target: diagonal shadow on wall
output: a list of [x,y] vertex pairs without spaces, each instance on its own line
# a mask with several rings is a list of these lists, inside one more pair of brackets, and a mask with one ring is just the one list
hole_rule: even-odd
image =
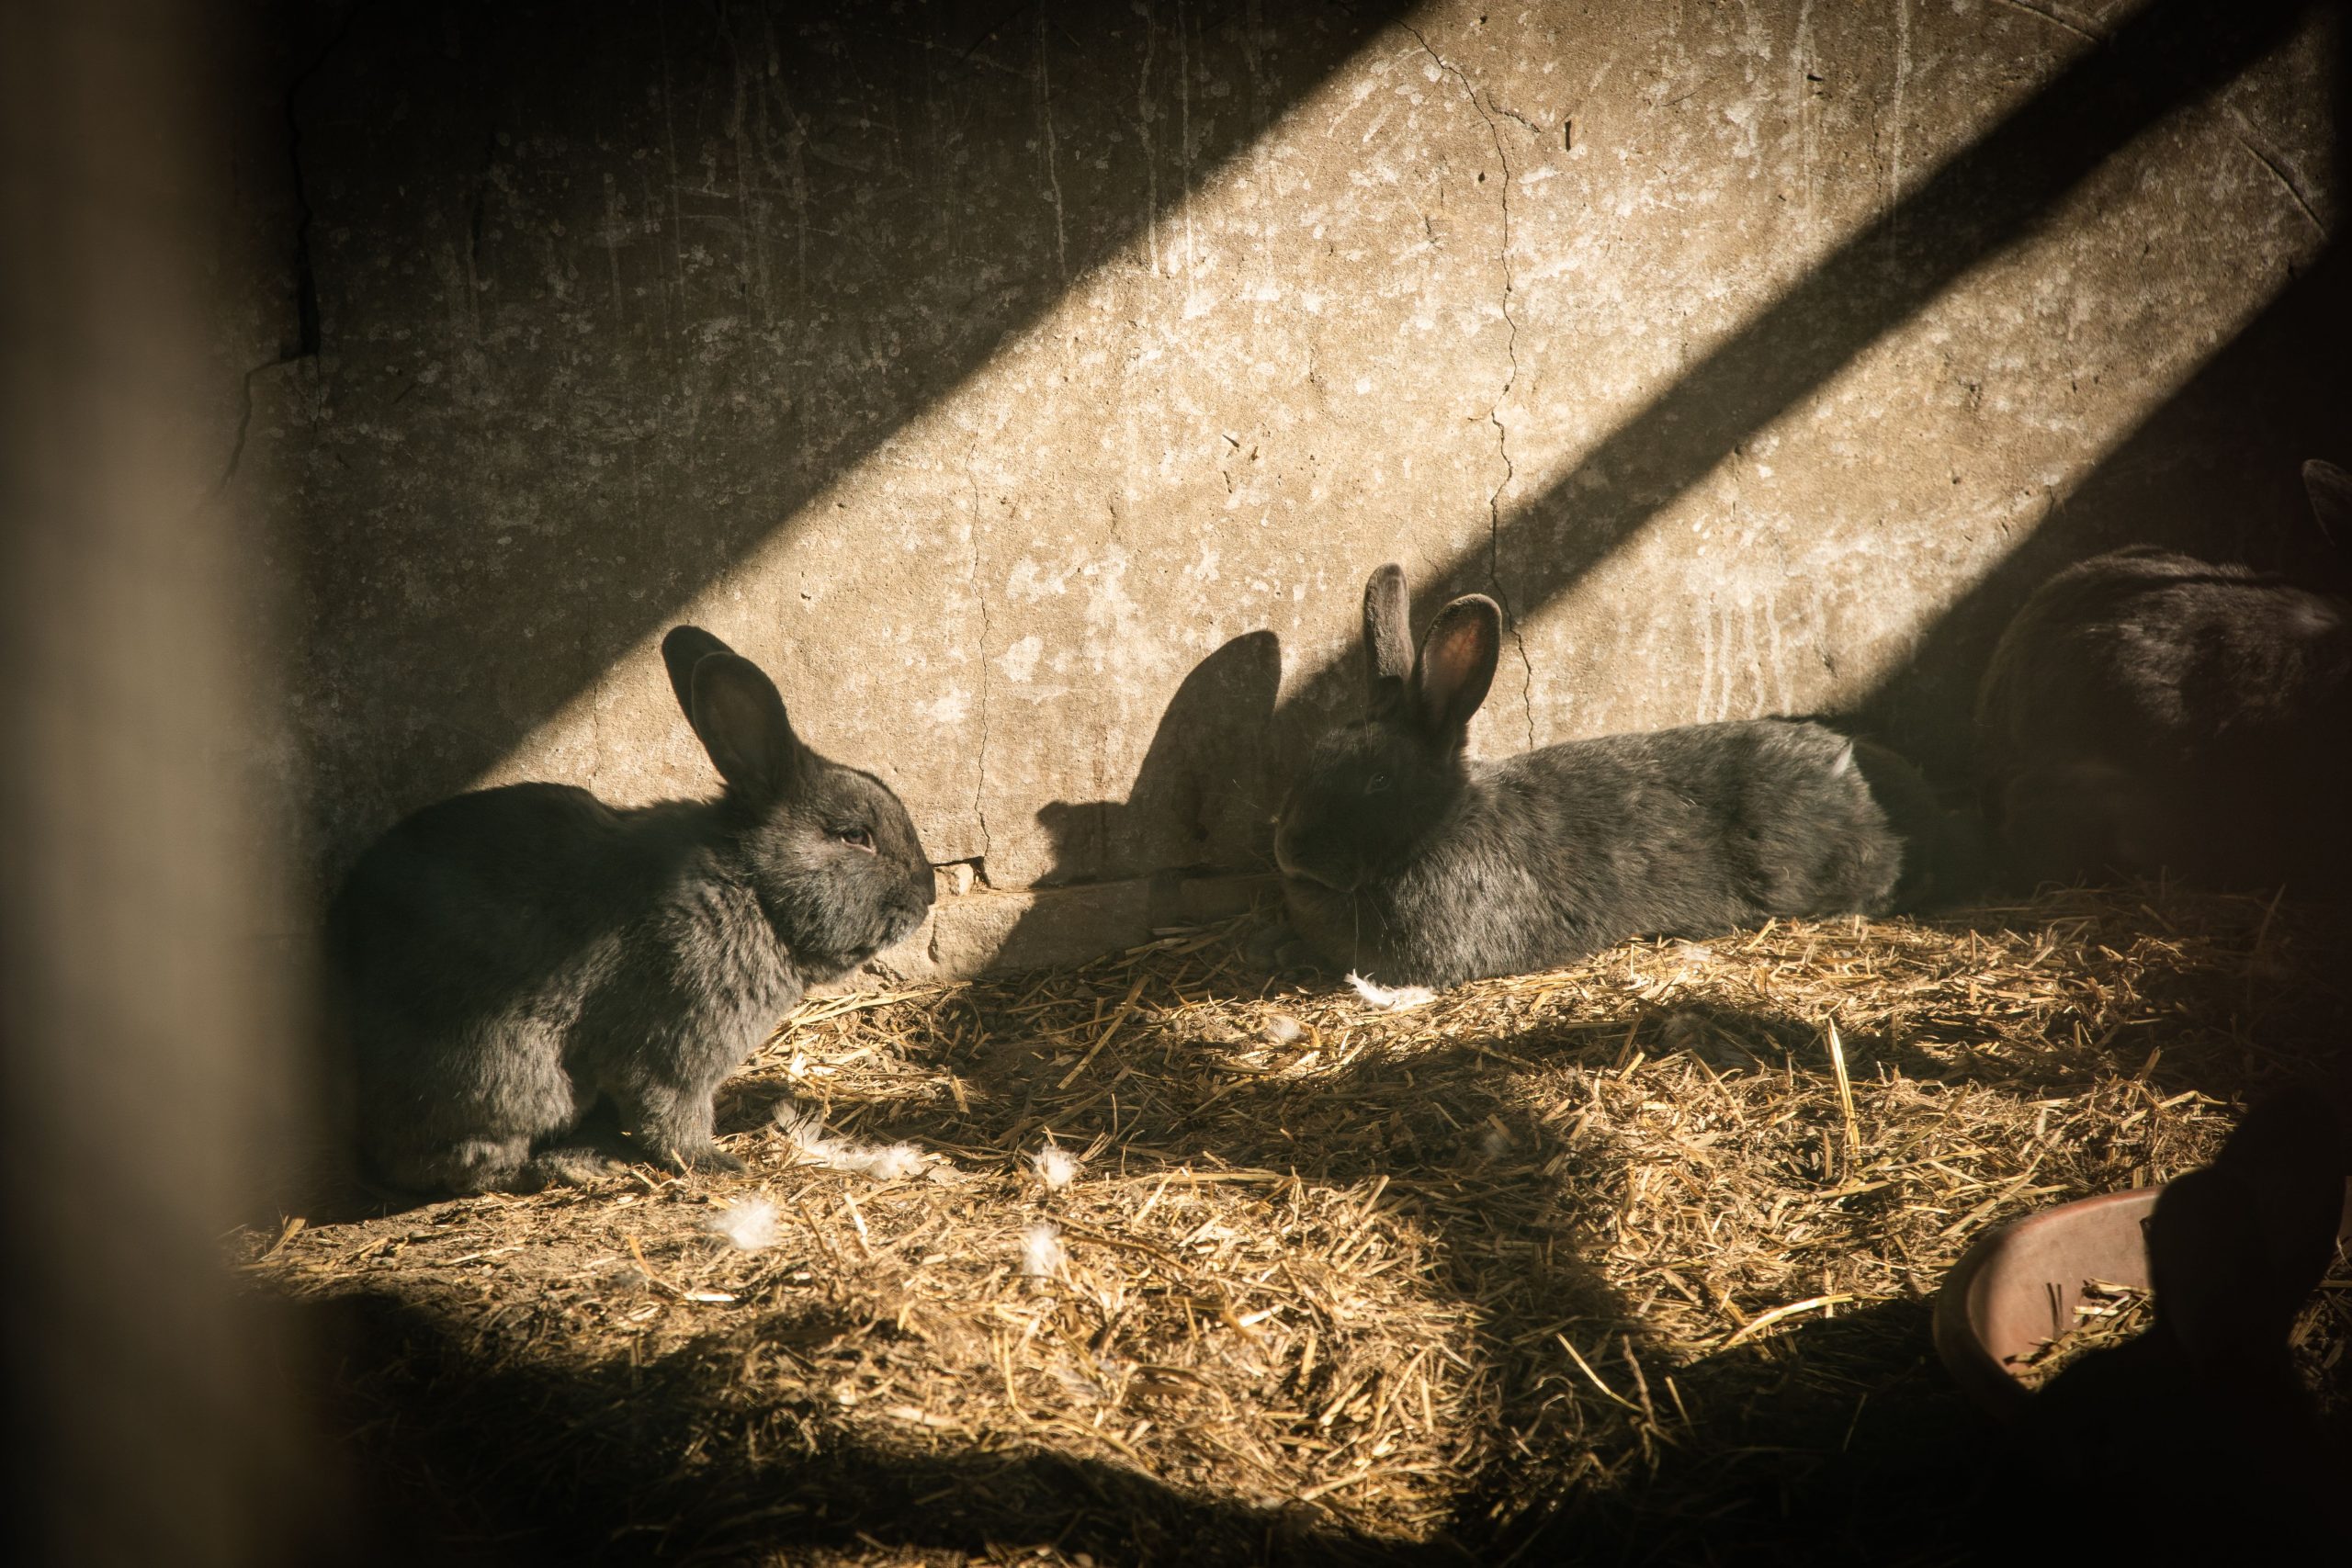
[[[1863,721],[1931,766],[1954,775],[1966,772],[1973,691],[2002,628],[2039,581],[2074,559],[2128,544],[2149,543],[2249,564],[2304,581],[2352,589],[2352,541],[2325,539],[2312,519],[2297,470],[2309,456],[2352,463],[2352,253],[2333,235],[2318,260],[2111,452],[2010,557],[1938,618],[1904,666],[1891,672],[1862,706]],[[2333,93],[2328,113],[2339,184],[2352,162],[2352,19],[2340,4],[2335,9]]]
[[[1466,550],[1420,580],[1415,601],[1419,625],[1445,599],[1466,591],[1498,591],[1510,615],[1522,620],[1558,600],[1730,453],[1816,389],[1881,337],[1915,317],[1972,268],[2034,233],[2073,189],[2144,130],[2222,87],[2285,37],[2311,0],[2154,0],[1870,225],[1855,233],[1794,287],[1605,438],[1569,471],[1498,523],[1487,550]],[[1285,706],[1277,749],[1292,755],[1306,727],[1351,705],[1356,676],[1351,658],[1312,671]]]
[[2093,469],[2000,566],[1942,611],[1905,663],[1887,676],[1860,708],[1860,722],[1928,767],[1953,777],[1967,772],[1973,693],[2000,632],[2035,586],[2072,560],[2130,544],[2153,544],[2284,572],[2300,581],[2346,584],[2350,540],[2327,541],[2312,520],[2300,480],[2300,461],[2312,456],[2352,461],[2352,255],[2335,244]]
[[[362,5],[297,99],[318,312],[332,369],[316,392],[333,424],[296,478],[306,659],[375,680],[308,721],[320,796],[347,804],[329,836],[352,840],[404,806],[463,786],[655,626],[1055,303],[1076,276],[1155,231],[1170,209],[1405,8],[1396,4],[1259,15],[1114,7],[934,6],[895,16],[678,0],[677,4],[424,13]],[[1423,600],[1493,586],[1521,618],[1557,600],[1729,452],[1984,260],[2033,231],[2064,196],[2142,130],[2227,82],[2287,32],[2309,0],[2156,0],[1871,224],[1495,531],[1421,584]],[[1295,747],[1302,718],[1342,706],[1353,683],[1334,665],[1301,683],[1269,743],[1278,756]],[[451,504],[481,511],[478,547],[456,561],[428,551]],[[1187,84],[1209,73],[1249,83],[1247,103],[1213,113]],[[634,183],[611,177],[613,148],[628,147]],[[1068,155],[1042,171],[1041,140]]]
[[899,6],[674,0],[405,7],[359,2],[322,52],[304,50],[288,105],[302,212],[298,313],[314,355],[284,418],[311,427],[288,474],[281,555],[301,576],[297,657],[336,679],[300,715],[318,798],[335,815],[316,857],[332,866],[397,812],[467,785],[647,634],[1034,322],[1091,269],[1138,249],[1154,268],[1182,229],[1181,205],[1407,8],[1401,0],[1270,6],[1164,0],[1133,6],[963,0]]

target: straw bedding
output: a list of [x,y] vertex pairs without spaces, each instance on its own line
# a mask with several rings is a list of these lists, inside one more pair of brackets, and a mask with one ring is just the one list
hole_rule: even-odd
[[[503,1558],[823,1562],[1958,1561],[1998,1474],[1928,1348],[1928,1303],[1944,1269],[1984,1230],[2046,1203],[2162,1179],[2209,1158],[2248,1099],[2316,1071],[2346,1023],[2335,919],[2276,900],[2141,888],[2069,892],[1932,922],[1838,920],[1616,948],[1574,969],[1474,984],[1390,1011],[1330,978],[1254,969],[1260,918],[1190,931],[1081,967],[967,984],[842,995],[804,1004],[720,1098],[720,1125],[746,1176],[678,1179],[639,1167],[584,1189],[464,1200],[334,1221],[326,1211],[237,1238],[256,1287],[305,1304],[337,1348],[321,1375],[329,1414],[418,1540]],[[2308,1321],[2306,1360],[2341,1386],[2346,1293],[2335,1290]]]

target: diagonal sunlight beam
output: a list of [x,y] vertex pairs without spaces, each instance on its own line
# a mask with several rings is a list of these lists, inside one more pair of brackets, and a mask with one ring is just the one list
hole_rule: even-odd
[[[2187,454],[2181,414],[2191,408],[2248,409],[2245,439],[2297,457],[2346,457],[2342,411],[2352,404],[2352,250],[2338,243],[2249,320],[2167,400],[2105,445],[2065,496],[2070,526],[2032,532],[1969,583],[1917,634],[1911,657],[1883,672],[1852,710],[1869,728],[1926,768],[1956,775],[1966,772],[1972,739],[1968,722],[1978,678],[2008,616],[2039,582],[2069,560],[2129,544],[2154,544],[2290,571],[2341,566],[2341,558],[2310,525],[2294,461],[2245,478],[2241,515],[2211,519],[2167,517],[2165,499],[2204,454]],[[2270,398],[2284,366],[2309,367],[2295,383],[2312,400],[2290,403],[2285,429],[2274,423],[2278,411]],[[2195,537],[2175,536],[2198,522],[2205,526]]]
[[[1203,410],[1143,395],[1185,354],[1198,276],[1187,267],[1139,278],[1132,257],[1114,256],[1073,274],[1042,321],[1011,335],[722,566],[690,596],[685,613],[786,670],[825,655],[824,626],[906,570],[897,550],[842,553],[808,521],[850,503],[914,524],[956,572],[939,592],[939,618],[965,617],[978,635],[920,672],[921,702],[901,701],[912,667],[868,658],[826,671],[834,699],[821,732],[852,755],[929,746],[954,764],[915,809],[953,859],[978,854],[1009,885],[1127,874],[1069,852],[1053,823],[1030,831],[1024,818],[1053,794],[1128,795],[1140,735],[1185,665],[1243,630],[1307,638],[1292,602],[1326,587],[1318,564],[1284,578],[1284,604],[1194,586],[1177,591],[1204,608],[1196,622],[1160,614],[1122,584],[1131,563],[1171,580],[1195,575],[1182,561],[1132,553],[1116,531],[1137,509],[1184,504],[1166,468],[1188,436],[1256,455]],[[1868,222],[1563,471],[1547,468],[1541,493],[1495,518],[1439,517],[1426,595],[1503,581],[1521,617],[1542,613],[1635,539],[1731,452],[1935,309],[1991,257],[2067,224],[2070,197],[2148,128],[2232,80],[2289,31],[2308,4],[2257,0],[2233,11],[2206,0],[2156,0],[2109,42],[2073,58],[2023,103]],[[1201,291],[1230,288],[1229,308],[1276,315],[1315,310],[1318,276],[1295,251],[1260,248],[1272,203],[1292,229],[1309,221],[1277,164],[1271,177],[1234,169],[1200,187],[1203,216],[1231,200],[1223,244],[1245,264]],[[1415,77],[1428,51],[1385,29],[1392,49],[1363,45],[1362,80],[1333,75],[1285,117],[1316,138],[1317,175],[1329,183],[1394,175],[1361,152]],[[595,777],[599,717],[663,702],[655,660],[620,658],[539,726],[482,783],[561,772]],[[1281,762],[1308,715],[1340,708],[1350,692],[1344,643],[1296,665],[1273,726],[1220,713],[1226,730],[1186,742],[1242,756],[1216,777]],[[1474,487],[1485,435],[1436,400],[1371,414],[1396,447]],[[1491,141],[1484,100],[1448,89],[1411,99],[1430,117],[1429,146],[1455,136],[1468,180]],[[1051,715],[1070,681],[1090,682],[1104,722],[1043,761],[1027,753],[1022,727]],[[1031,452],[1012,435],[1042,407],[1100,425],[1099,457]],[[1346,577],[1387,525],[1375,491],[1327,518],[1348,536]],[[1061,394],[1069,353],[1125,355],[1125,367]],[[1103,529],[1049,559],[1029,560],[1033,516],[1039,531]],[[1425,265],[1476,267],[1484,248],[1435,243]],[[1245,833],[1218,827],[1219,864],[1249,864]],[[1160,228],[1190,254],[1192,210],[1171,205]],[[1229,475],[1201,517],[1224,518],[1247,492]],[[1303,340],[1311,370],[1316,349],[1351,346],[1340,333]],[[664,762],[690,778],[696,761],[680,740]],[[1136,840],[1159,856],[1186,823]],[[1322,503],[1322,487],[1310,484],[1289,506]],[[1179,279],[1181,313],[1158,280]]]
[[[1500,521],[1489,547],[1463,552],[1422,578],[1417,620],[1446,594],[1486,582],[1496,567],[1507,574],[1513,613],[1523,622],[1557,602],[1734,450],[1841,371],[1871,345],[1917,316],[1974,267],[2036,233],[2066,196],[2144,130],[2222,87],[2284,37],[2312,0],[2155,0],[1872,222],[1854,233],[1797,285],[1713,351],[1545,488]],[[1315,712],[1337,705],[1354,675],[1345,659],[1328,661],[1300,684],[1293,702]]]
[[[922,420],[1013,355],[1108,267],[1175,266],[1199,191],[1247,174],[1272,125],[1396,39],[1387,26],[1412,0],[1335,0],[1271,8],[954,3],[918,7],[576,0],[568,6],[473,8],[444,28],[397,7],[360,6],[283,105],[301,242],[298,282],[325,310],[325,353],[269,365],[250,382],[259,401],[239,484],[265,485],[264,450],[313,468],[286,508],[301,607],[298,740],[319,815],[304,856],[330,874],[399,813],[512,768],[612,766],[611,753],[550,759],[538,736],[577,727],[626,665],[644,669],[652,638],[761,552],[831,516],[831,488],[907,445]],[[678,784],[701,787],[685,757]]]

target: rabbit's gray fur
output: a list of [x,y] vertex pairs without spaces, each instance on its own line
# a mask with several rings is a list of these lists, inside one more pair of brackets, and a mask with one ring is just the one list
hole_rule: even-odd
[[[1974,728],[1985,812],[1999,827],[2007,874],[2020,885],[2104,874],[2171,873],[2225,886],[2312,881],[2334,886],[2352,865],[2352,814],[2345,809],[2345,779],[2352,760],[2352,602],[2252,570],[2141,547],[2101,555],[2062,570],[2035,592],[2004,632],[1979,691]],[[2304,466],[2306,486],[2324,528],[2352,537],[2352,477],[2316,461]]]
[[527,1188],[579,1177],[604,1164],[581,1130],[589,1111],[606,1100],[641,1153],[677,1168],[741,1169],[713,1141],[713,1093],[808,984],[843,974],[918,926],[933,899],[933,875],[914,827],[893,791],[869,773],[827,761],[797,740],[768,677],[705,631],[679,626],[662,644],[674,691],[727,785],[721,798],[616,810],[579,788],[535,782],[467,794],[420,810],[388,831],[360,858],[329,912],[329,949],[356,1084],[360,1155],[371,1176],[418,1191]]
[[1942,820],[1926,784],[1898,757],[1809,721],[1772,719],[1710,724],[1556,745],[1491,763],[1465,757],[1466,724],[1487,694],[1499,649],[1500,614],[1492,600],[1473,594],[1447,604],[1413,657],[1402,570],[1392,564],[1374,572],[1365,590],[1364,633],[1371,681],[1371,716],[1323,737],[1279,816],[1275,844],[1292,923],[1331,961],[1390,983],[1441,985],[1563,964],[1635,934],[1712,934],[1776,917],[1883,912],[1926,892],[1928,854],[1906,877],[1905,826],[1928,842]]

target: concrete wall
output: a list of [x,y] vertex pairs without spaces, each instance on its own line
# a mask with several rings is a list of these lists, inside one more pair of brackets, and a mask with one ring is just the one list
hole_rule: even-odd
[[[1422,606],[1478,588],[1511,611],[1515,646],[1473,740],[1487,753],[1609,730],[1772,712],[1858,709],[1939,765],[1959,762],[1957,719],[1989,633],[2047,563],[2125,537],[2162,536],[2277,559],[2309,556],[2291,468],[2344,427],[2329,19],[2291,6],[1946,0],[1292,6],[1141,0],[1136,5],[598,6],[356,9],[289,56],[292,184],[252,202],[282,222],[284,360],[259,372],[238,482],[272,488],[301,650],[280,772],[311,803],[306,857],[328,879],[401,811],[476,784],[546,776],[629,801],[710,786],[653,650],[675,620],[703,623],[773,671],[805,736],[893,781],[939,862],[982,862],[978,893],[942,904],[939,960],[954,969],[1108,944],[1185,907],[1160,872],[1261,869],[1285,762],[1304,732],[1355,702],[1354,604],[1371,566],[1404,559]],[[1109,884],[1051,910],[1003,890]]]

